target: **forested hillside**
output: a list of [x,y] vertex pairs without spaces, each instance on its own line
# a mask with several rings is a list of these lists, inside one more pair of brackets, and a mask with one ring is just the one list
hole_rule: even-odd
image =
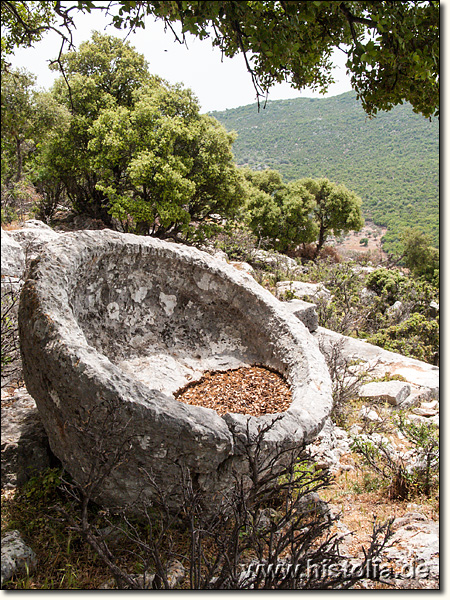
[[280,171],[286,180],[308,177],[326,177],[353,190],[363,198],[363,215],[373,219],[376,224],[389,227],[383,244],[386,250],[393,250],[400,230],[407,226],[418,226],[430,234],[435,245],[439,244],[439,121],[434,118],[431,122],[420,115],[415,114],[409,104],[395,107],[389,112],[380,112],[373,120],[367,119],[353,91],[335,97],[320,99],[299,99],[269,101],[265,109],[258,112],[254,104],[211,114],[228,129],[239,134],[233,148],[238,164],[257,169],[269,167]]

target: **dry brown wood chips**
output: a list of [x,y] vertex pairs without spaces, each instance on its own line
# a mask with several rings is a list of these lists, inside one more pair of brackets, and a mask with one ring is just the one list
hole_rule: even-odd
[[230,412],[246,414],[254,416],[283,412],[288,409],[292,401],[291,392],[285,380],[277,373],[263,367],[252,366],[221,372],[207,372],[200,381],[188,385],[176,394],[178,400],[187,404],[200,406],[216,410],[218,414],[222,415]]

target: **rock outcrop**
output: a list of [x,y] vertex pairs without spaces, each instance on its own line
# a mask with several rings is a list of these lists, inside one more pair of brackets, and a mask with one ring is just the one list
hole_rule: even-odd
[[31,219],[26,221],[20,229],[11,231],[10,235],[21,247],[28,263],[39,255],[39,251],[45,243],[52,241],[58,238],[60,234],[50,227],[41,221],[35,219]]
[[365,400],[369,400],[379,402],[387,402],[392,405],[397,406],[403,403],[411,393],[411,386],[408,384],[401,381],[391,380],[392,381],[371,382],[362,386],[359,391],[359,397]]
[[403,399],[402,407],[405,407],[413,398],[415,402],[439,399],[440,380],[438,367],[425,362],[398,354],[368,343],[366,341],[345,336],[319,326],[313,334],[325,354],[329,353],[334,345],[339,345],[339,349],[344,360],[356,360],[368,364],[372,378],[388,375],[392,377],[399,376],[410,386],[410,394]]
[[[155,487],[162,487],[175,504],[184,468],[195,486],[208,493],[226,491],[234,479],[233,471],[245,473],[247,466],[245,444],[248,438],[255,440],[260,429],[271,425],[262,442],[267,456],[289,446],[305,444],[319,432],[331,408],[331,383],[324,359],[310,333],[286,307],[244,273],[193,248],[108,230],[61,235],[45,246],[31,268],[20,298],[19,329],[26,385],[37,404],[54,453],[78,482],[85,486],[97,471],[96,499],[110,505],[131,503],[141,494],[153,497],[152,485],[143,486],[145,472]],[[188,383],[199,379],[205,371],[224,370],[257,363],[275,369],[287,378],[294,397],[290,408],[284,413],[259,417],[230,413],[221,417],[213,410],[178,403],[173,394]]]
[[2,390],[1,426],[1,487],[4,489],[20,487],[28,481],[30,477],[56,464],[56,460],[50,450],[47,436],[34,400],[27,392],[24,387],[13,391]]
[[26,545],[21,536],[20,531],[13,530],[6,533],[1,540],[1,585],[7,582],[15,575],[26,575],[27,569],[29,573],[36,565],[36,556],[32,549]]
[[25,256],[20,243],[8,232],[2,228],[1,231],[1,269],[2,283],[4,278],[22,278],[25,270]]
[[310,283],[298,281],[281,281],[276,284],[277,294],[279,296],[290,294],[294,295],[298,298],[308,297],[315,301],[318,299],[322,298],[328,301],[331,299],[331,292],[321,283]]

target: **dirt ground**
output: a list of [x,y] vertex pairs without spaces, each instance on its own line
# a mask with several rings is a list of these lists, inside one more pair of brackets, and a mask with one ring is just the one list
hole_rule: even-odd
[[[347,235],[337,239],[333,239],[331,243],[338,251],[342,256],[350,255],[355,253],[360,254],[365,254],[370,252],[374,259],[381,261],[387,259],[387,254],[381,250],[381,239],[388,229],[379,227],[368,221],[361,231],[357,232],[351,232]],[[359,242],[365,238],[367,239],[367,246]]]

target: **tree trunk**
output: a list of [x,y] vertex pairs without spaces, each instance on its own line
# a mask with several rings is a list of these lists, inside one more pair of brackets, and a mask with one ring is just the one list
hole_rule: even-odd
[[325,235],[326,231],[324,227],[322,226],[321,225],[319,232],[319,237],[317,242],[315,256],[317,257],[319,254],[325,242],[326,237]]
[[20,181],[22,176],[23,164],[22,143],[20,139],[21,138],[16,137],[16,147],[17,167],[16,182]]

